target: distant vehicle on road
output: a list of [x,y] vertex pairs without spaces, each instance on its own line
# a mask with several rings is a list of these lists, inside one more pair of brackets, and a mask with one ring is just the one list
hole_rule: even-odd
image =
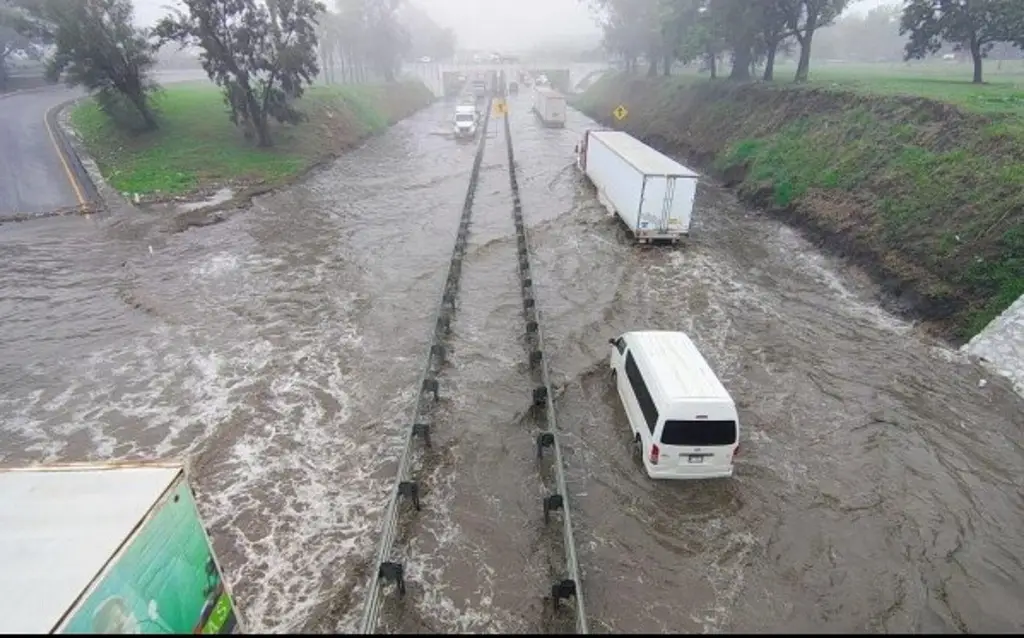
[[474,104],[461,104],[456,107],[453,123],[453,132],[456,138],[470,138],[475,137],[477,131],[479,116]]
[[424,56],[420,58],[419,57],[419,62],[422,63],[430,63],[432,60],[432,58],[428,56]]
[[544,126],[560,128],[565,126],[567,105],[565,97],[556,91],[546,87],[537,86],[534,90],[534,103],[533,110]]
[[485,80],[481,79],[477,79],[472,82],[472,88],[474,96],[478,99],[486,98],[487,90],[487,84]]
[[733,461],[739,447],[739,418],[733,399],[686,333],[663,331],[634,331],[610,340],[610,365],[616,387],[645,470],[653,479],[699,479],[732,477],[734,469]]

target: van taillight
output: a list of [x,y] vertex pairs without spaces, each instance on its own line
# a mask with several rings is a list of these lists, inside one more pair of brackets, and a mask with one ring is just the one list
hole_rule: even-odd
[[649,460],[652,465],[657,465],[659,461],[660,454],[660,450],[657,444],[652,444],[650,453]]

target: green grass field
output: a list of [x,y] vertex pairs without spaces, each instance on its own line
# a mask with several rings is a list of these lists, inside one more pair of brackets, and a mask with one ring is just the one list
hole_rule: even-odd
[[308,115],[308,120],[296,126],[273,126],[273,148],[261,149],[245,139],[240,129],[231,124],[220,90],[207,83],[175,84],[160,92],[155,100],[160,122],[160,130],[134,136],[121,131],[91,102],[82,103],[71,114],[72,122],[109,182],[121,192],[168,195],[185,193],[227,181],[276,184],[295,176],[345,145],[387,127],[388,119],[379,108],[382,102],[381,88],[370,86],[313,86],[300,101],[299,108]]
[[[990,114],[1008,114],[1024,116],[1024,61],[1007,61],[1001,62],[986,60],[984,85],[971,84],[972,68],[970,64],[947,62],[858,64],[832,63],[813,61],[810,80],[806,86],[813,88],[830,88],[864,94],[916,96],[950,103],[969,111]],[[781,87],[791,86],[796,67],[792,62],[777,63],[774,82]],[[708,76],[698,74],[690,67],[677,72],[677,82],[689,83]]]
[[[917,96],[950,103],[971,111],[990,114],[1003,113],[1024,115],[1024,62],[1008,60],[1001,65],[993,61],[986,61],[986,83],[980,86],[971,83],[972,65],[956,63],[853,65],[822,65],[812,70],[811,86],[839,88],[856,92],[880,95],[900,95]],[[793,68],[783,67],[783,74],[776,77],[784,81],[792,77]]]

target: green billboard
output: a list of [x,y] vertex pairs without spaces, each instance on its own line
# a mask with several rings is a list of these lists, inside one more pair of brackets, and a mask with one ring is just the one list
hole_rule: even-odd
[[153,514],[131,538],[97,585],[75,609],[62,629],[62,633],[218,634],[236,632],[237,620],[230,597],[225,588],[201,523],[192,493],[185,480],[179,479],[157,505]]

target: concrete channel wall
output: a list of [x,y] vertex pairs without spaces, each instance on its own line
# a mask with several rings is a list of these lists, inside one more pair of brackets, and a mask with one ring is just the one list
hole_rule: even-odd
[[1017,393],[1024,396],[1024,296],[1022,296],[961,349],[968,354],[980,360],[985,367],[994,373],[1005,376],[1011,380]]

